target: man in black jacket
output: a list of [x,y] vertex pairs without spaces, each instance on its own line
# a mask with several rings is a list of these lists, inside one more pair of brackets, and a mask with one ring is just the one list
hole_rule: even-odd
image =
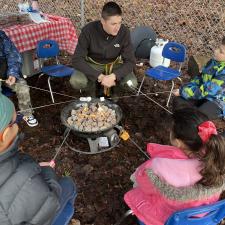
[[135,64],[135,59],[131,42],[129,29],[122,25],[122,12],[120,7],[114,2],[108,2],[103,7],[101,17],[102,15],[101,21],[95,21],[88,24],[83,28],[78,40],[78,44],[73,57],[72,63],[76,71],[71,77],[70,82],[73,88],[78,89],[85,89],[91,90],[95,89],[96,82],[100,84],[106,88],[110,88],[118,84],[121,86],[127,86],[126,83],[129,79],[133,82],[133,86],[137,87],[137,80],[133,72]]
[[38,164],[28,155],[20,153],[18,149],[19,136],[18,133],[18,127],[16,123],[16,113],[13,103],[5,96],[0,93],[0,171],[0,225],[53,225],[63,213],[65,206],[68,202],[73,205],[76,194],[74,183],[67,177],[58,179],[53,169],[54,165],[46,162]]

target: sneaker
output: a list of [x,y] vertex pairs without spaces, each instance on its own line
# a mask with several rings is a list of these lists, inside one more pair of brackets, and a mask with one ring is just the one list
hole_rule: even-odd
[[24,116],[23,118],[25,122],[26,120],[26,123],[29,125],[27,126],[34,127],[38,125],[38,123],[37,119],[34,119],[36,118],[32,115],[28,116]]

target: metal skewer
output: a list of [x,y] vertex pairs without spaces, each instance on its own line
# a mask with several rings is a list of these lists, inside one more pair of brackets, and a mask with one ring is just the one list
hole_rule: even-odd
[[[148,99],[153,102],[166,111],[170,114],[174,114],[173,113],[164,107],[154,100],[144,93],[140,91],[140,93],[146,97]],[[137,91],[137,90],[133,85],[132,81],[130,79],[128,82],[127,80],[127,85],[134,90]]]
[[68,136],[71,130],[71,128],[70,128],[64,138],[61,144],[57,150],[54,156],[50,162],[51,163],[55,163],[55,161],[60,152],[61,152],[62,148],[62,147]]
[[137,144],[130,136],[129,140],[137,147],[139,151],[143,153],[149,160],[150,158],[150,156]]

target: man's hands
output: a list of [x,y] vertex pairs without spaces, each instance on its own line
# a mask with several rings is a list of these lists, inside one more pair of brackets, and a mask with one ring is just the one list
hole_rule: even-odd
[[98,82],[102,83],[100,84],[102,85],[108,88],[109,88],[116,85],[115,80],[116,82],[116,75],[113,73],[109,74],[111,75],[106,75],[100,74],[98,77]]
[[6,84],[10,85],[10,86],[14,84],[15,84],[16,80],[17,79],[13,76],[10,76],[10,74],[7,80],[6,79]]
[[100,74],[98,77],[98,82],[101,83],[103,78],[105,75],[104,74]]

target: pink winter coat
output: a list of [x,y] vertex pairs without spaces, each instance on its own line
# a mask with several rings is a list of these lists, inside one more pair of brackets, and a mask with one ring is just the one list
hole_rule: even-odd
[[211,188],[207,188],[199,184],[195,184],[202,178],[199,172],[201,168],[201,163],[196,159],[191,159],[186,156],[183,151],[175,147],[149,143],[147,146],[147,152],[151,155],[151,159],[139,166],[131,178],[134,183],[134,188],[125,194],[124,198],[126,203],[137,217],[147,225],[163,225],[171,214],[178,210],[194,207],[206,204],[210,204],[216,202],[219,198],[220,194],[224,188],[224,184],[222,187]]

